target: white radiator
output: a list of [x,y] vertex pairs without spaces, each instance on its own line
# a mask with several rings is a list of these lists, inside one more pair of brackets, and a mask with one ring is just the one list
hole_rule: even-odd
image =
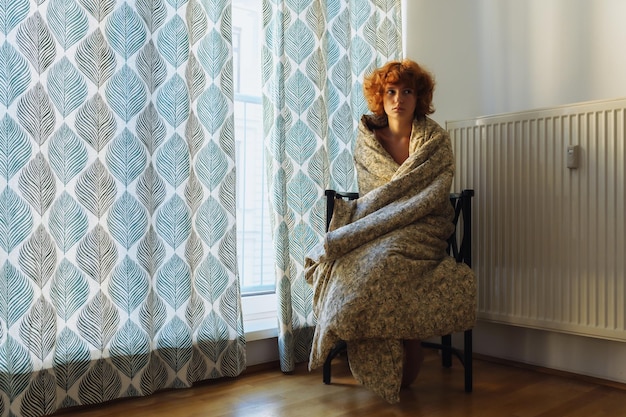
[[[473,265],[479,284],[479,318],[483,320],[615,340],[626,341],[626,231],[625,227],[626,103],[625,99],[591,102],[540,110],[499,115],[447,123],[455,154],[457,170],[453,189],[474,188],[475,196],[472,204],[473,234]],[[579,168],[567,168],[567,151],[570,144],[579,146]]]

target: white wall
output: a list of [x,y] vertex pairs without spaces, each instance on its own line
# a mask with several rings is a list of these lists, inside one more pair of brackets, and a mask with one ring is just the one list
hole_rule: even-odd
[[438,121],[465,119],[485,115],[546,107],[577,102],[626,96],[626,1],[620,0],[404,0],[404,17],[405,55],[424,65],[434,73],[437,81],[435,100],[437,111],[433,117]]
[[[434,102],[437,110],[432,117],[443,125],[446,120],[460,120],[479,116],[548,107],[585,101],[626,97],[626,0],[404,0],[404,35],[405,55],[423,65],[434,73],[437,83]],[[565,334],[480,322],[475,330],[475,352],[488,355],[622,382],[626,382],[626,344]]]

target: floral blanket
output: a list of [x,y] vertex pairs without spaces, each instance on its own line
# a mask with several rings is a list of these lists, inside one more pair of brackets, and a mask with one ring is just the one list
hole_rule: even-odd
[[355,162],[358,174],[360,198],[352,201],[336,200],[332,220],[324,241],[308,254],[305,267],[306,281],[314,287],[313,306],[317,320],[309,366],[312,370],[322,365],[333,346],[340,340],[346,340],[351,371],[358,381],[391,403],[398,402],[402,375],[403,339],[422,339],[468,329],[474,325],[476,316],[476,287],[474,273],[464,264],[459,264],[445,252],[448,237],[453,231],[453,211],[449,197],[455,167],[448,133],[429,118],[414,121],[408,159],[401,166],[396,163],[375,138],[373,131],[382,121],[365,115],[360,125],[355,150]]

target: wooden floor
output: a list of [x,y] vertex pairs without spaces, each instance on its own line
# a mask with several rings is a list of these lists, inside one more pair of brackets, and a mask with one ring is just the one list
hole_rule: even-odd
[[390,405],[355,382],[350,374],[344,358],[338,358],[333,365],[333,377],[331,386],[322,384],[321,371],[308,372],[304,363],[293,374],[285,375],[276,369],[254,370],[248,371],[238,378],[205,382],[189,389],[165,391],[149,397],[119,400],[103,405],[61,411],[54,416],[73,417],[99,417],[112,416],[135,417],[214,417],[223,416],[271,417],[404,416],[455,417],[459,416],[500,417],[575,417],[626,416],[626,390],[572,377],[549,374],[528,369],[481,360],[474,360],[474,393],[468,394],[463,391],[463,367],[455,360],[452,368],[441,368],[437,351],[427,350],[422,373],[413,387],[402,391],[400,404]]

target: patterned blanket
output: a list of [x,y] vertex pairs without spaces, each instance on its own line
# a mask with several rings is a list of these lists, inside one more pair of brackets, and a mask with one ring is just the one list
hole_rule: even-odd
[[476,312],[476,289],[474,273],[464,264],[459,264],[445,252],[447,239],[453,230],[453,209],[448,199],[455,167],[448,133],[429,118],[414,121],[408,159],[399,166],[378,142],[371,130],[383,122],[370,116],[365,116],[360,125],[355,152],[355,160],[359,181],[360,198],[352,201],[336,200],[332,220],[324,241],[309,253],[306,260],[306,280],[314,289],[313,305],[317,321],[309,365],[312,370],[322,365],[333,346],[341,339],[347,342],[350,367],[356,379],[391,403],[398,402],[402,375],[403,339],[422,339],[468,329],[474,325]]

